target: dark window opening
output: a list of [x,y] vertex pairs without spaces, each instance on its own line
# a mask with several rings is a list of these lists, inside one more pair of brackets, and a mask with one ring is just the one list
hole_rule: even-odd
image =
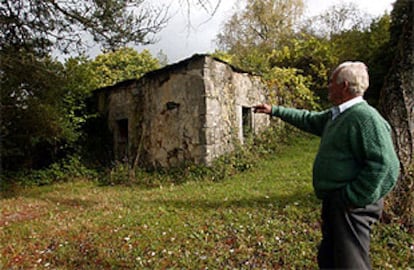
[[242,122],[243,138],[246,138],[252,135],[253,128],[252,121],[252,109],[249,107],[242,107]]
[[118,120],[117,122],[119,133],[118,142],[121,143],[127,143],[128,139],[128,119],[120,119],[122,120]]
[[122,119],[117,121],[118,134],[117,135],[117,143],[116,141],[117,146],[116,155],[116,159],[117,159],[121,161],[128,161],[128,119]]

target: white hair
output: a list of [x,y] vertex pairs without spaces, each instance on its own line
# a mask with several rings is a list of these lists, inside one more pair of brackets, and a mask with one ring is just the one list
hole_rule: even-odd
[[334,70],[333,74],[337,73],[336,83],[341,83],[345,81],[349,82],[349,90],[355,95],[363,95],[366,90],[368,89],[369,85],[369,80],[368,69],[366,65],[362,62],[352,62],[348,61],[342,63]]

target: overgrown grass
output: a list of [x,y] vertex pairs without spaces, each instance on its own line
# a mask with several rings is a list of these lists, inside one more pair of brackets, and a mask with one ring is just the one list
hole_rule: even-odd
[[[38,187],[22,187],[11,196],[1,200],[0,234],[0,269],[220,269],[317,269],[316,259],[317,245],[320,240],[319,223],[320,202],[313,195],[311,183],[311,166],[318,142],[314,137],[305,137],[285,146],[243,173],[229,174],[221,181],[204,180],[194,181],[158,182],[150,188],[139,185],[125,185],[104,186],[88,181],[73,181]],[[414,239],[397,224],[378,224],[374,229],[372,248],[373,269],[414,269]]]

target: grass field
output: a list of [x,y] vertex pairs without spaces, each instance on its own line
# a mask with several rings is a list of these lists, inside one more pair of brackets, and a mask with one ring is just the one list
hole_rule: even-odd
[[[320,203],[313,195],[311,183],[311,168],[318,142],[315,138],[306,137],[284,147],[276,154],[260,163],[257,167],[218,182],[208,181],[192,181],[177,185],[167,183],[151,188],[140,186],[102,186],[90,181],[75,180],[71,182],[39,187],[22,188],[6,198],[1,199],[0,234],[0,269],[307,269],[317,269],[316,259],[317,245],[321,238],[319,219]],[[372,248],[373,269],[414,269],[414,238],[396,224],[378,224],[374,229]]]

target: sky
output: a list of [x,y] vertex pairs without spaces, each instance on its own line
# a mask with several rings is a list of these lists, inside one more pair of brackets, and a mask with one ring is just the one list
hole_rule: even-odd
[[[235,0],[222,0],[220,5],[213,17],[209,16],[206,12],[201,9],[192,9],[190,20],[192,28],[188,28],[188,17],[186,12],[179,5],[180,1],[173,1],[174,5],[169,8],[175,14],[169,22],[166,28],[157,35],[158,40],[157,44],[135,47],[139,52],[147,48],[155,57],[161,51],[166,55],[170,64],[184,59],[190,57],[195,54],[212,53],[216,49],[215,38],[222,28],[224,24],[233,14],[236,6],[239,1]],[[392,9],[392,4],[396,0],[305,0],[307,7],[305,15],[316,15],[321,13],[332,5],[344,2],[353,2],[362,10],[374,16],[380,16],[386,11],[390,12]]]

